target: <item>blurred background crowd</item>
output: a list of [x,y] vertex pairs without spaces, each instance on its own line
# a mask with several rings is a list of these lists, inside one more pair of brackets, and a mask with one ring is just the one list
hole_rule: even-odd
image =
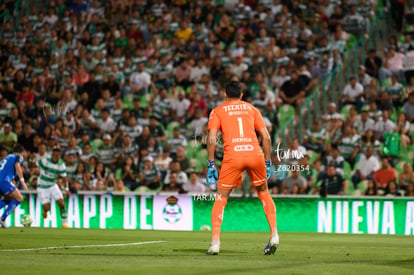
[[[350,76],[338,102],[331,102],[321,120],[313,121],[301,145],[296,138],[282,149],[299,150],[305,156],[296,162],[279,160],[275,154],[272,176],[268,184],[274,194],[358,194],[404,196],[414,196],[414,176],[411,161],[399,162],[400,147],[412,152],[414,109],[414,49],[411,7],[405,1],[345,0],[292,1],[278,0],[211,0],[189,1],[184,0],[44,1],[1,1],[0,68],[0,157],[5,157],[18,142],[31,153],[25,163],[25,175],[32,188],[36,188],[38,170],[36,163],[40,159],[49,157],[53,146],[60,146],[70,182],[70,192],[87,191],[127,191],[210,192],[216,187],[205,184],[206,156],[205,137],[209,111],[224,101],[224,86],[235,75],[243,84],[243,99],[250,102],[260,110],[273,138],[286,116],[297,116],[299,108],[335,67],[343,66],[343,56],[356,37],[368,37],[378,11],[392,12],[394,34],[383,48],[367,50],[367,58],[360,61],[357,75]],[[216,154],[218,168],[223,157],[222,144],[218,143]],[[301,171],[285,167],[294,164],[310,167]],[[240,192],[249,193],[248,177],[244,177],[244,188]]]

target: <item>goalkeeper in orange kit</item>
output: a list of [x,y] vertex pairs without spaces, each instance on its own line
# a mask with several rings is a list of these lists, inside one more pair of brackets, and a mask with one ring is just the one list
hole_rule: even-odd
[[[267,187],[267,180],[270,176],[270,170],[271,140],[262,116],[258,110],[252,105],[241,100],[242,95],[242,90],[240,82],[236,81],[231,81],[226,87],[225,95],[226,101],[214,109],[209,116],[207,145],[208,155],[208,160],[207,183],[214,184],[218,179],[218,187],[216,199],[213,207],[211,216],[212,222],[212,242],[206,254],[217,255],[220,249],[220,230],[223,219],[223,213],[229,196],[233,188],[240,187],[243,171],[246,170],[250,178],[251,184],[256,188],[258,196],[262,203],[270,227],[271,233],[270,240],[263,251],[265,255],[274,254],[279,244],[279,238],[277,230],[275,205]],[[220,129],[222,133],[224,146],[224,156],[219,177],[214,162],[214,155],[216,144],[217,133]],[[256,131],[260,134],[263,144],[263,152],[256,135]]]

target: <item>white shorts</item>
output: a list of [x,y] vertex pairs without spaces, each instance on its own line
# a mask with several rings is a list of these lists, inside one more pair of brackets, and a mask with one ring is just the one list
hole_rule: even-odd
[[56,201],[60,199],[63,199],[63,195],[57,184],[56,184],[48,188],[37,188],[37,194],[42,204],[45,204],[50,203],[50,202],[52,198]]

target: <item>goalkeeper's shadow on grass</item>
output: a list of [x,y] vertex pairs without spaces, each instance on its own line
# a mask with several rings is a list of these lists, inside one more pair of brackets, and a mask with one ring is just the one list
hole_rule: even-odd
[[[140,256],[149,257],[147,256],[155,257],[153,256],[160,257],[167,257],[176,256],[180,257],[195,256],[199,255],[201,256],[205,256],[206,250],[204,249],[166,249],[160,250],[160,254],[152,253],[148,254],[144,252],[145,253],[107,253],[99,252],[101,253],[85,252],[81,251],[77,252],[68,248],[61,252],[57,252],[56,250],[48,250],[40,252],[47,255],[72,255],[77,256],[75,255],[90,256],[98,256],[105,257],[109,256],[120,257],[135,257]],[[222,250],[219,255],[225,256],[229,256],[249,254],[246,252],[234,251],[228,250]]]
[[[84,251],[84,249],[79,250],[75,250],[70,248],[65,248],[63,252],[59,252],[55,249],[46,250],[41,253],[49,255],[73,255],[96,256],[119,256],[124,257],[124,256],[128,257],[145,256],[192,256],[201,255],[206,256],[206,249],[193,249],[195,248],[189,249],[160,249],[161,254],[157,254],[151,253],[152,254],[142,253],[102,253],[104,252],[97,253]],[[246,252],[235,250],[221,250],[220,255],[227,256],[242,255],[249,254]]]
[[[63,252],[46,251],[42,253],[46,255],[73,256],[94,256],[109,257],[107,256],[116,257],[169,257],[175,255],[171,253],[165,254],[157,254],[151,253],[153,254],[135,253],[121,253],[123,254],[117,253],[118,254],[110,253],[90,253],[86,252],[86,253],[81,252],[77,253],[73,252]],[[176,255],[179,256],[189,256],[187,255]],[[69,249],[64,250],[68,251]]]

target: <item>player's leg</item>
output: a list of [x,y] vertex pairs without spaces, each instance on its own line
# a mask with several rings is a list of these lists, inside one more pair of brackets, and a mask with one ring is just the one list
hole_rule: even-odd
[[220,247],[220,234],[221,226],[223,218],[224,209],[227,203],[227,200],[233,188],[241,187],[242,171],[241,164],[240,160],[223,160],[218,182],[218,189],[214,205],[212,211],[211,215],[212,227],[212,242],[207,254],[217,255],[219,251]]
[[42,215],[44,219],[46,219],[48,215],[48,211],[50,210],[50,188],[37,188],[37,195],[42,205]]
[[67,223],[67,213],[63,198],[58,200],[57,201],[58,205],[60,209],[61,218],[62,220],[62,225],[64,228],[68,228],[69,227]]
[[9,189],[14,191],[10,192],[7,194],[8,198],[9,202],[8,200],[7,206],[5,210],[0,218],[0,224],[1,226],[6,228],[7,227],[5,223],[6,218],[12,213],[19,204],[23,201],[23,197],[19,190],[12,184],[10,182],[11,187]]
[[0,209],[4,208],[5,206],[9,204],[10,200],[11,199],[7,196],[12,193],[16,188],[13,184],[9,182],[4,180],[0,180],[0,197],[4,197],[2,198],[4,199],[0,200]]
[[5,197],[1,200],[0,201],[0,210],[6,206],[9,202],[9,200]]
[[259,198],[262,203],[265,214],[270,228],[271,234],[270,240],[266,246],[264,250],[264,255],[269,255],[274,254],[279,244],[279,236],[277,230],[276,211],[274,202],[267,187],[267,184],[263,184],[256,187],[257,192]]
[[277,230],[275,205],[273,200],[268,189],[267,184],[266,169],[264,163],[264,159],[260,158],[253,158],[250,163],[247,171],[250,178],[253,186],[255,186],[258,196],[258,197],[262,203],[265,214],[270,228],[271,234],[270,240],[264,251],[266,255],[273,254],[276,250],[279,244],[279,238]]
[[62,227],[66,228],[70,227],[67,224],[67,213],[63,198],[63,194],[62,193],[57,185],[53,185],[55,186],[51,187],[51,191],[53,199],[56,200],[57,203],[60,209],[60,211],[62,222]]
[[221,226],[223,219],[224,209],[227,203],[228,198],[232,190],[233,189],[227,190],[218,188],[217,192],[216,197],[212,210],[211,214],[212,230],[212,241],[209,249],[207,254],[218,255],[220,248],[220,234]]
[[276,214],[275,205],[266,184],[263,184],[259,186],[256,186],[256,190],[258,195],[259,200],[261,201],[268,221],[271,233],[271,236],[278,233],[277,231]]
[[50,210],[51,206],[49,201],[45,203],[42,202],[42,215],[44,219],[46,219],[48,215],[48,213]]

